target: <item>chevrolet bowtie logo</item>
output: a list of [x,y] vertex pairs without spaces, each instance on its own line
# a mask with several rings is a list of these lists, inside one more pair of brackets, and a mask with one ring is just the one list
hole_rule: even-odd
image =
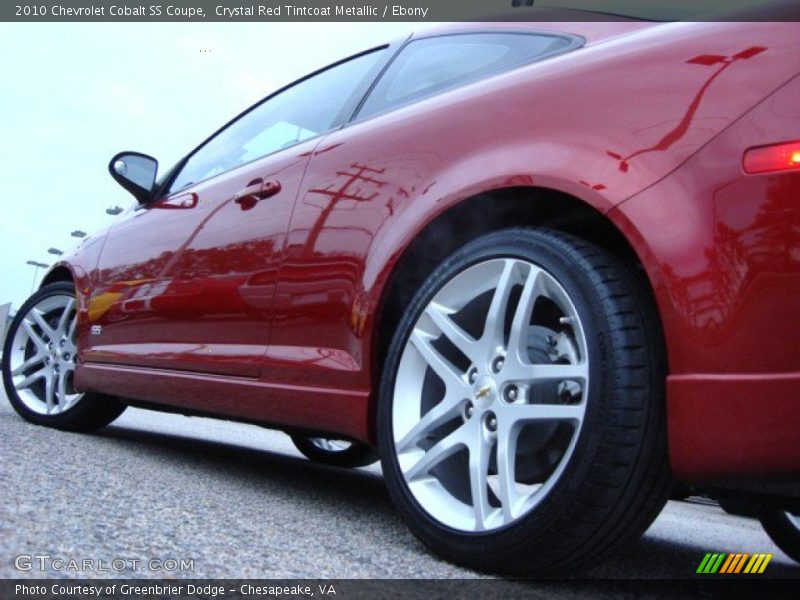
[[487,385],[480,389],[476,392],[476,398],[478,399],[482,398],[488,394],[491,390],[491,386]]

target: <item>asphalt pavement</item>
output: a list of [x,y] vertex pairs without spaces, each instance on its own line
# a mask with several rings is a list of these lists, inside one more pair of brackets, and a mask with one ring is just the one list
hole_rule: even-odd
[[[3,395],[0,409],[0,577],[98,577],[287,578],[474,578],[486,575],[457,567],[433,556],[409,533],[390,503],[378,466],[348,471],[317,465],[300,456],[286,435],[254,426],[130,409],[106,430],[88,435],[67,433],[27,424],[15,414]],[[706,551],[775,553],[763,577],[800,579],[800,569],[773,544],[755,520],[731,516],[710,503],[671,502],[641,540],[610,561],[576,576],[603,579],[691,578]],[[69,561],[91,560],[93,570],[74,571]]]

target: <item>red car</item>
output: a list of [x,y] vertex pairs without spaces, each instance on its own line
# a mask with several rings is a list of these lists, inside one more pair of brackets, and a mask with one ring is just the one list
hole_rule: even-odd
[[390,494],[412,531],[439,554],[474,568],[515,573],[566,573],[596,561],[639,536],[659,513],[676,481],[713,488],[775,511],[800,512],[800,61],[800,25],[793,23],[616,23],[461,24],[372,49],[324,68],[278,91],[228,123],[157,180],[155,158],[133,152],[118,153],[108,168],[139,203],[107,231],[88,238],[53,267],[11,324],[2,360],[7,397],[22,417],[34,423],[81,432],[108,425],[129,405],[256,423],[286,431],[311,459],[348,467],[380,459]]

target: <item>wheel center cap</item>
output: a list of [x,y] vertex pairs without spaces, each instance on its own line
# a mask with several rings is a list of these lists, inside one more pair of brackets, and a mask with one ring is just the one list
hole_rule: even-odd
[[473,387],[474,402],[476,406],[484,408],[492,404],[496,398],[497,394],[497,388],[495,380],[487,375],[477,380]]

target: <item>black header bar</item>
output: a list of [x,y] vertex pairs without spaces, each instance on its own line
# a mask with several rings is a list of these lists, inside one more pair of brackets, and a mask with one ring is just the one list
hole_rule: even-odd
[[617,21],[629,19],[655,21],[800,21],[800,1],[794,0],[400,0],[329,1],[305,0],[163,0],[3,0],[0,4],[0,22],[221,22],[353,22],[410,21],[423,22],[510,21]]

